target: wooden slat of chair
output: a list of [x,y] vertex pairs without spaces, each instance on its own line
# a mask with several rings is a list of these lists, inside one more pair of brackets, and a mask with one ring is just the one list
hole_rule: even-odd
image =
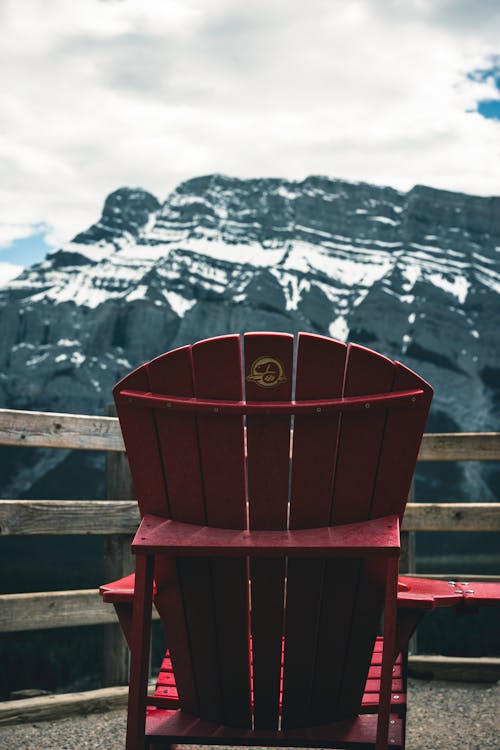
[[[215,620],[212,587],[212,573],[209,558],[198,557],[177,559],[182,595],[184,604],[185,626],[188,636],[192,658],[198,705],[197,715],[211,721],[220,721],[220,694],[217,665],[217,629]],[[174,649],[171,656],[175,657]]]
[[[384,433],[386,417],[386,410],[371,413],[367,407],[363,413],[348,413],[343,415],[333,501],[332,520],[334,524],[350,523],[369,519],[374,485],[378,468],[380,448]],[[394,365],[392,361],[370,350],[351,344],[348,349],[344,388],[344,397],[391,392],[394,374]]]
[[[251,529],[285,529],[287,522],[289,453],[290,449],[290,417],[278,415],[252,415],[247,417],[248,480],[249,504],[249,523]],[[246,401],[285,401],[291,399],[292,391],[293,357],[293,336],[286,334],[272,334],[250,333],[244,336],[245,376]],[[259,359],[271,357],[279,364],[259,364]],[[260,384],[260,380],[265,381],[267,368],[275,370],[267,374],[271,379],[271,385]],[[283,369],[283,375],[279,375],[278,366]]]
[[[290,528],[312,528],[329,524],[330,520],[335,460],[340,416],[335,414],[330,418],[319,416],[296,416],[294,423],[291,487]],[[295,401],[342,397],[342,393],[347,347],[343,344],[324,337],[307,334],[299,334],[297,348],[297,365],[295,393]]]
[[[156,685],[155,698],[156,704],[165,708],[174,707],[177,696],[175,677],[168,650],[161,666]],[[372,656],[369,672],[362,703],[362,708],[364,712],[376,711],[379,704],[379,691],[378,686],[374,691],[374,685],[370,680],[376,680],[380,681],[382,657],[382,638],[377,638]],[[405,708],[405,696],[401,689],[403,672],[401,656],[397,657],[393,669],[393,679],[400,681],[393,684],[392,708],[400,710]],[[305,701],[309,690],[309,683],[304,679],[302,695]]]
[[[164,409],[155,409],[155,415],[164,473],[164,480],[167,484],[171,519],[190,523],[203,523],[205,519],[205,511],[203,493],[203,481],[198,454],[198,439],[196,417],[189,413],[172,412]],[[150,388],[153,392],[178,396],[193,396],[191,346],[186,346],[168,353],[151,361],[148,366],[148,373]]]
[[[348,649],[353,625],[352,617],[357,602],[359,578],[364,565],[360,560],[328,561],[325,566],[324,588],[318,636],[318,657],[316,662],[311,704],[313,724],[355,714],[351,697],[342,695],[345,669],[351,670],[358,659],[355,649]],[[368,519],[378,463],[380,446],[385,424],[385,411],[370,413],[367,408],[364,413],[350,413],[342,415],[335,478],[331,519],[335,525]],[[348,349],[343,392],[344,397],[389,392],[393,378],[393,362],[362,347],[350,344]],[[365,633],[371,649],[377,633]],[[362,690],[367,676],[355,673]],[[378,577],[374,582],[383,597],[383,578],[380,586]]]
[[[244,427],[242,416],[221,415],[216,412],[211,415],[198,415],[198,430],[201,459],[203,468],[206,521],[208,525],[223,528],[245,529],[247,521],[245,487]],[[239,400],[243,398],[240,336],[231,335],[199,342],[192,347],[193,363],[194,393],[197,398]]]
[[[214,647],[218,694],[218,721],[251,728],[248,563],[243,558],[230,560],[226,559],[211,560],[208,565],[211,574],[212,614],[216,627]],[[245,529],[247,522],[245,476],[244,431],[243,417],[215,414],[198,417],[199,444],[204,478],[204,492],[207,524],[216,527]],[[226,336],[196,344],[193,348],[193,371],[195,396],[202,398],[221,398],[240,401],[243,397],[242,386],[241,349],[240,336]],[[193,625],[198,628],[206,648],[206,635],[199,621]]]
[[411,483],[423,432],[427,418],[433,393],[431,386],[409,369],[396,362],[394,372],[393,391],[417,388],[422,388],[425,396],[419,399],[412,408],[392,409],[388,411],[386,425],[370,515],[373,518],[394,514],[402,518],[410,490]]
[[[201,468],[199,462],[196,418],[191,414],[170,413],[164,410],[155,410],[156,422],[162,460],[164,481],[168,487],[169,501],[172,519],[195,523],[204,523],[205,517]],[[185,710],[195,713],[200,710],[194,663],[195,659],[185,621],[185,607],[182,580],[190,574],[189,562],[165,556],[157,556],[155,575],[157,586],[156,605],[164,624],[176,674],[176,682],[181,705]],[[168,353],[150,362],[148,368],[150,391],[172,395],[193,395],[191,356],[191,347],[185,347]]]
[[[387,411],[368,518],[383,517],[391,513],[403,516],[420,442],[419,434],[423,431],[433,391],[428,384],[402,365],[393,363],[393,382],[389,390],[395,391],[407,388],[422,388],[426,396],[417,402],[414,408],[392,409]],[[344,676],[341,689],[341,707],[346,712],[354,711],[362,699],[364,678],[371,648],[371,639],[366,634],[376,632],[383,598],[384,567],[381,561],[364,562],[358,585],[358,592],[347,655],[351,668]]]
[[362,699],[364,687],[367,675],[367,663],[379,625],[384,603],[384,597],[386,565],[382,560],[365,560],[359,569],[356,587],[356,596],[353,603],[350,633],[345,652],[345,663],[350,666],[343,671],[339,695],[339,709],[342,714],[349,715],[356,712]]
[[151,513],[166,516],[170,512],[163,479],[163,473],[153,410],[143,408],[130,404],[119,396],[121,390],[126,389],[145,391],[150,390],[147,370],[145,365],[131,373],[119,382],[113,390],[118,415],[129,462],[132,477],[141,515]]
[[[285,560],[253,559],[250,566],[251,580],[251,624],[253,639],[253,675],[254,725],[256,729],[278,729],[281,667],[281,649],[283,630],[283,607],[285,568]],[[249,504],[249,524],[251,529],[285,529],[287,524],[290,435],[290,416],[247,416],[247,438],[248,454],[247,473]],[[257,333],[244,336],[246,401],[290,400],[292,393],[293,355],[293,337],[285,334],[261,334]]]
[[[317,654],[317,639],[325,560],[299,560],[291,558],[288,562],[287,579],[285,642],[282,719],[282,729],[309,725],[310,717],[310,697]],[[330,519],[335,461],[340,417],[336,415],[329,416],[296,416],[294,423],[290,509],[290,528],[311,528],[329,525]],[[346,345],[318,336],[300,334],[298,340],[295,400],[341,397],[346,355]]]

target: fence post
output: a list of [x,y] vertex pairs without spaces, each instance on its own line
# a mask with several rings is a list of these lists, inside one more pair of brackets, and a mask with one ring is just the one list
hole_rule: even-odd
[[[103,646],[102,685],[106,687],[128,683],[128,649],[119,624],[104,625]],[[106,451],[105,476],[106,500],[122,500],[135,499],[133,487],[125,452]],[[132,537],[128,535],[107,535],[104,542],[104,571],[105,581],[111,581],[129,574],[134,570],[134,562],[130,550]],[[116,416],[115,405],[109,405],[106,410],[107,416]]]
[[[415,549],[415,532],[402,531],[401,536],[400,573],[411,575],[416,572]],[[415,502],[415,481],[413,478],[408,497],[408,502],[412,503]]]

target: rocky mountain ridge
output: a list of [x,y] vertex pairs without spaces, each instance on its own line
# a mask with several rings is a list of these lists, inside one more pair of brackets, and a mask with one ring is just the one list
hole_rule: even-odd
[[[212,335],[249,330],[311,331],[363,343],[413,367],[434,385],[436,392],[430,429],[469,431],[500,429],[498,419],[500,396],[500,358],[498,340],[500,325],[500,198],[483,198],[417,186],[406,193],[389,188],[313,176],[299,182],[276,179],[241,180],[213,174],[184,182],[162,202],[145,190],[122,188],[107,197],[100,221],[0,289],[0,405],[15,408],[102,414],[114,383],[130,368],[168,349]],[[484,499],[492,498],[495,474],[470,465],[464,469],[466,482]],[[10,490],[19,489],[19,472],[10,474]]]

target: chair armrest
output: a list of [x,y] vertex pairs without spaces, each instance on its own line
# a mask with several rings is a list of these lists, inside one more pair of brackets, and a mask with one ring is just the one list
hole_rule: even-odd
[[438,580],[405,576],[400,576],[398,580],[398,607],[408,608],[433,609],[436,607],[451,606],[455,606],[462,603],[463,595],[461,591],[457,591],[454,586],[450,586],[447,581]]
[[[463,605],[468,606],[500,606],[500,583],[469,582],[466,589],[465,584],[459,583],[452,586],[449,582],[432,579],[402,576],[398,577],[398,589],[397,600],[398,608],[414,608],[430,610],[438,607]],[[104,602],[115,603],[132,603],[133,599],[135,583],[135,573],[101,586],[99,590]],[[157,589],[154,584],[154,594]]]
[[[450,606],[462,602],[462,595],[453,593],[445,582],[421,578],[409,578],[401,575],[398,579],[398,607],[432,609],[436,606]],[[104,602],[111,603],[133,603],[135,583],[135,574],[133,573],[125,577],[101,586],[99,590]],[[435,599],[431,592],[443,593]],[[435,587],[436,583],[441,585]]]
[[177,556],[229,556],[238,557],[247,556],[278,557],[286,556],[305,557],[333,556],[348,557],[359,555],[367,556],[398,557],[400,552],[399,520],[396,515],[362,522],[337,526],[295,530],[241,530],[216,528],[179,522],[152,515],[146,515],[142,520],[132,544],[132,551],[137,554],[165,553]]
[[457,585],[464,588],[464,604],[471,607],[486,606],[500,606],[500,582],[471,582],[466,583],[460,583]]
[[446,581],[416,577],[400,576],[398,586],[398,607],[419,607],[419,602],[423,597],[433,602],[433,607],[462,606],[474,608],[481,606],[500,606],[500,582],[465,582]]
[[[99,593],[100,593],[104,602],[109,603],[132,603],[134,594],[135,582],[135,574],[134,573],[110,583],[102,585],[99,589]],[[156,594],[156,587],[153,582],[153,593]]]

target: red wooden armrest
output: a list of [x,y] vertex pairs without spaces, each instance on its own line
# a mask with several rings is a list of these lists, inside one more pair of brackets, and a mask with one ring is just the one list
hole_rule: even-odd
[[456,586],[462,588],[464,592],[464,604],[471,607],[489,605],[496,606],[500,605],[500,582],[472,582],[466,583],[457,583]]
[[400,576],[398,584],[398,607],[418,607],[420,599],[426,599],[432,601],[434,607],[460,605],[473,608],[479,606],[500,605],[500,583],[492,582],[466,582],[446,581],[423,578]]
[[398,557],[400,552],[399,519],[396,515],[352,524],[312,529],[288,530],[240,530],[216,528],[178,522],[147,514],[142,520],[132,544],[132,551],[137,554],[166,553],[184,556],[247,556],[280,557],[284,555],[302,557],[332,556],[341,557],[356,555]]
[[[412,608],[431,609],[442,606],[454,606],[462,604],[470,607],[488,605],[500,605],[500,583],[465,582],[451,582],[432,579],[400,576],[398,580],[398,608]],[[135,574],[133,573],[125,577],[101,586],[99,590],[104,602],[115,603],[125,603],[133,601],[135,582]]]
[[[433,584],[437,581],[426,579],[418,578],[407,578],[401,575],[398,580],[398,606],[407,607],[417,607],[425,609],[433,609],[435,605],[434,597],[424,590],[427,582]],[[127,576],[110,583],[100,586],[99,591],[104,602],[111,603],[132,603],[134,594],[135,584],[135,573],[132,573]],[[451,597],[440,597],[438,602],[449,604],[457,603],[461,600],[460,596],[451,592]],[[416,591],[410,590],[406,581],[411,582],[415,581],[419,585]],[[156,587],[154,583],[154,593],[156,593]],[[447,586],[446,594],[450,593]],[[444,584],[441,580],[439,583]]]
[[[133,572],[127,576],[107,584],[102,585],[99,590],[104,602],[111,603],[132,603],[134,594],[135,584],[135,574]],[[156,587],[153,582],[153,594],[156,594]]]
[[463,598],[462,592],[458,592],[445,581],[423,578],[419,578],[404,576],[400,576],[398,580],[398,608],[404,608],[433,609],[440,606],[452,606],[460,604]]

